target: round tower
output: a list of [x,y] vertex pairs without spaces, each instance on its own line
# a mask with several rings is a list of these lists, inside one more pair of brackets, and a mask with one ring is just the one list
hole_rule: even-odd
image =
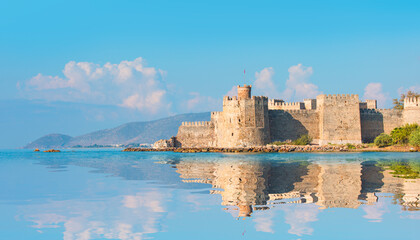
[[246,83],[243,87],[239,85],[237,87],[238,96],[238,100],[246,99],[250,99],[251,97],[251,91],[252,85],[246,85]]

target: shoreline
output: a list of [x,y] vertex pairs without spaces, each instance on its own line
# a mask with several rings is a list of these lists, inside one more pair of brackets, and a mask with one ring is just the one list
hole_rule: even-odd
[[165,152],[169,151],[181,153],[191,153],[208,152],[231,153],[273,153],[278,152],[282,153],[293,152],[315,153],[332,152],[419,152],[419,149],[409,146],[391,146],[383,148],[363,146],[359,148],[351,149],[344,145],[339,146],[333,145],[327,145],[323,146],[315,145],[268,145],[270,146],[256,147],[226,148],[217,148],[213,147],[207,148],[199,148],[201,147],[193,148],[125,148],[122,152]]

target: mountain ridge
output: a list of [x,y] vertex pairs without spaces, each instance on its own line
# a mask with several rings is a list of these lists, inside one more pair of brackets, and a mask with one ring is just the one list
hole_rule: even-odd
[[204,112],[202,113],[193,113],[181,114],[173,116],[150,121],[134,122],[125,123],[114,128],[99,130],[78,136],[72,137],[68,135],[56,133],[45,135],[27,144],[23,148],[27,149],[36,148],[67,148],[78,147],[101,146],[130,145],[128,144],[151,144],[160,139],[167,139],[177,134],[178,127],[185,121],[210,121],[210,112]]

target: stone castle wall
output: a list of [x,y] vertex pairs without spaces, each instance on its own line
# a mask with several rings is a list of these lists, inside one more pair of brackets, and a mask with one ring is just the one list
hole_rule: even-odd
[[356,144],[362,141],[361,135],[360,112],[359,99],[358,95],[352,95],[321,95],[317,96],[317,109],[319,112],[319,144],[323,145],[330,143],[334,144],[351,143]]
[[272,100],[269,100],[268,109],[271,110],[294,110],[305,109],[305,103],[301,102],[285,102],[274,99],[270,99]]
[[180,147],[215,147],[214,123],[210,122],[183,122],[181,126],[179,127],[177,136],[176,138]]
[[360,109],[361,124],[361,128],[362,138],[363,142],[372,142],[376,137],[382,133],[386,133],[389,134],[393,129],[402,125],[403,121],[403,110],[391,109]]
[[262,146],[275,141],[295,140],[301,136],[307,134],[313,139],[313,143],[324,145],[329,143],[336,144],[371,142],[380,134],[384,132],[389,134],[394,128],[399,127],[407,123],[420,123],[420,98],[405,98],[403,110],[387,109],[376,109],[376,100],[360,101],[358,95],[320,95],[315,99],[305,99],[304,102],[286,103],[282,100],[263,97],[251,96],[251,86],[244,85],[244,87],[238,86],[238,96],[223,98],[223,112],[212,112],[210,122],[183,123],[179,128],[176,143],[182,147],[217,147],[226,148]]
[[279,141],[294,140],[298,138],[302,135],[308,134],[310,136],[314,139],[319,139],[319,116],[317,111],[313,110],[290,110],[286,111],[282,110],[270,110],[269,113],[270,125],[271,141]]

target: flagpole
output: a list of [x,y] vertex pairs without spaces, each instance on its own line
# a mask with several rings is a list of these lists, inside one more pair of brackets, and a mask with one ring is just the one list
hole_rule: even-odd
[[244,86],[246,82],[245,79],[245,73],[246,73],[244,68],[244,76],[243,74]]

